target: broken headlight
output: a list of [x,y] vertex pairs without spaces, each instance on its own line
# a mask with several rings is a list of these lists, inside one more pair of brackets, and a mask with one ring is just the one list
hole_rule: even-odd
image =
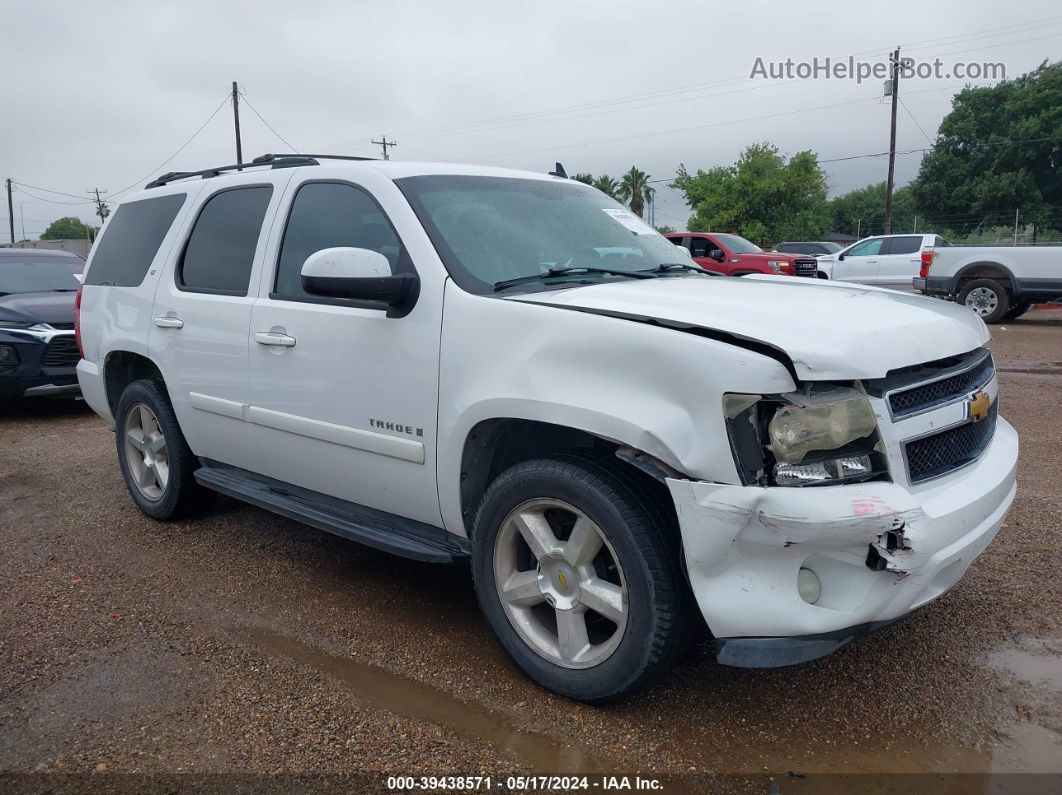
[[738,470],[746,485],[804,486],[884,478],[887,470],[874,413],[865,394],[851,387],[828,384],[807,386],[803,391],[779,395],[726,394],[723,400],[724,415]]

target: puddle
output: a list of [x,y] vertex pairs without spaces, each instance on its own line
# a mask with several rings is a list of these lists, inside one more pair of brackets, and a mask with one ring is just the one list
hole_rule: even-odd
[[995,652],[988,657],[987,663],[990,668],[1008,673],[1022,681],[1062,693],[1062,658],[1040,643],[1042,651],[1038,653],[1016,648],[1010,648]]
[[506,716],[477,704],[456,698],[426,684],[355,659],[331,654],[287,636],[260,628],[245,629],[243,634],[255,643],[271,652],[311,667],[342,681],[359,699],[372,706],[404,717],[439,725],[462,739],[486,743],[499,750],[513,754],[539,773],[601,773],[606,771],[579,746],[565,746],[544,735],[517,728]]

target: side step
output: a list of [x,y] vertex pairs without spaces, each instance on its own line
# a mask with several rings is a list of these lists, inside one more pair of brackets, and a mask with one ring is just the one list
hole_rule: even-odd
[[346,501],[213,461],[204,460],[194,476],[200,485],[286,517],[386,552],[419,561],[450,564],[466,562],[470,556],[470,542],[440,528]]

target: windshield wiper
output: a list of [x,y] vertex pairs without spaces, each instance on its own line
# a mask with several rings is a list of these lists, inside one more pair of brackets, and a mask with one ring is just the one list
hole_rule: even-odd
[[498,291],[521,284],[528,283],[559,276],[585,274],[601,274],[621,276],[638,279],[655,278],[653,274],[642,271],[631,271],[607,268],[573,266],[569,267],[551,268],[545,272],[501,281],[494,283],[493,290]]
[[709,276],[721,276],[722,274],[702,268],[698,266],[681,263],[664,263],[653,268],[644,270],[639,272],[654,274],[664,274],[669,272],[684,271],[694,272]]

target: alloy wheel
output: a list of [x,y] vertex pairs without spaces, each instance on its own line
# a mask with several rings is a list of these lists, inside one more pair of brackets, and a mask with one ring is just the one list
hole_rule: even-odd
[[965,299],[965,306],[971,309],[982,317],[990,315],[996,310],[999,300],[997,294],[993,291],[985,287],[977,287],[969,292]]
[[604,662],[618,647],[628,624],[628,592],[618,557],[600,528],[582,511],[559,500],[542,498],[525,502],[513,510],[503,522],[496,539],[493,559],[496,590],[505,614],[520,636],[537,654],[564,668],[587,668]]
[[123,430],[124,450],[128,470],[135,486],[144,497],[153,501],[161,499],[166,489],[169,478],[169,463],[166,439],[159,425],[158,418],[148,406],[142,403],[136,403],[128,412]]

